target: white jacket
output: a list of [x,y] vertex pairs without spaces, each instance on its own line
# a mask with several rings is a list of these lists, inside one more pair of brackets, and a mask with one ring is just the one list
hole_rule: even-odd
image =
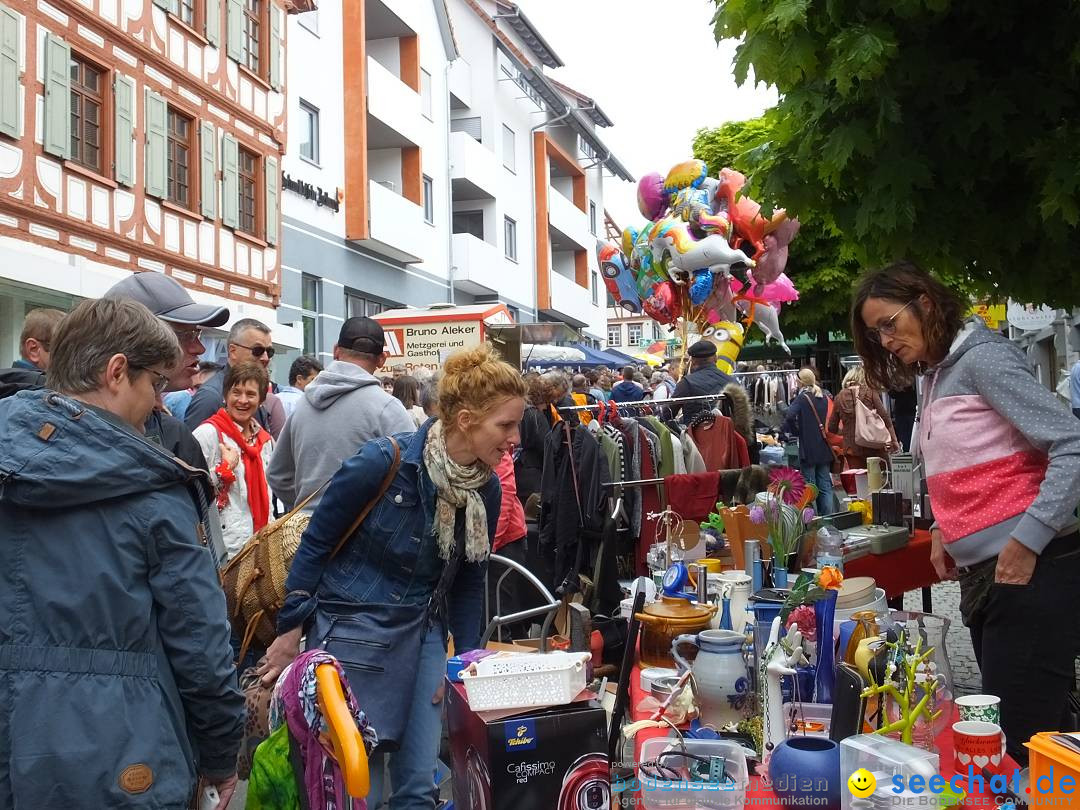
[[[204,422],[193,431],[206,459],[212,483],[218,485],[218,477],[214,471],[222,459],[219,441],[234,449],[241,457],[234,470],[236,479],[229,489],[227,505],[221,511],[222,532],[228,559],[236,555],[253,534],[253,521],[248,501],[248,491],[241,449],[233,439],[227,436],[220,437],[214,425]],[[270,460],[275,442],[271,439],[262,446],[261,459],[265,470]],[[267,500],[272,500],[267,486]]]

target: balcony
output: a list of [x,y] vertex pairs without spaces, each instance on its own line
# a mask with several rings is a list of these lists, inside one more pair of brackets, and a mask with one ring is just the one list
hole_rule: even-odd
[[450,101],[452,109],[467,109],[471,107],[472,83],[471,66],[462,56],[451,63],[448,75],[449,90],[451,97]]
[[450,137],[451,175],[453,195],[456,200],[468,200],[495,199],[498,186],[499,168],[496,155],[465,132],[453,132]]
[[365,0],[365,34],[367,39],[377,39],[408,36],[423,30],[423,10],[421,5],[412,0]]
[[421,113],[421,97],[370,55],[367,59],[367,100],[368,104],[367,127],[368,149],[378,149],[421,145],[430,124]]
[[579,286],[575,281],[552,270],[550,274],[550,290],[551,306],[543,312],[548,315],[576,327],[588,325],[597,320],[598,308],[593,306],[589,289]]
[[563,242],[567,241],[580,249],[591,251],[595,249],[597,238],[589,232],[588,217],[586,213],[575,206],[571,200],[552,187],[548,188],[548,214],[550,227],[558,232],[565,239],[557,239],[553,236],[553,241]]
[[534,299],[531,275],[521,266],[507,259],[498,247],[467,233],[453,234],[453,275],[455,288],[471,295],[485,296],[496,295],[515,304],[527,304]]
[[410,263],[422,261],[424,240],[418,240],[418,234],[424,234],[423,212],[421,207],[375,181],[369,181],[369,239],[360,241],[362,245],[399,262]]

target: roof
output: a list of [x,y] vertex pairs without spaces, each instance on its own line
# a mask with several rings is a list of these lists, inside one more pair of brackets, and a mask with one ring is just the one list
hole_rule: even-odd
[[445,0],[434,0],[437,21],[446,56],[448,61],[455,61],[460,55],[448,7]]
[[585,113],[591,118],[596,125],[604,127],[611,127],[613,123],[603,110],[596,104],[595,100],[552,78],[550,78],[551,83],[565,94],[572,96],[580,105]]
[[516,3],[509,0],[497,0],[496,5],[499,12],[494,19],[504,19],[525,42],[546,67],[554,68],[565,65]]

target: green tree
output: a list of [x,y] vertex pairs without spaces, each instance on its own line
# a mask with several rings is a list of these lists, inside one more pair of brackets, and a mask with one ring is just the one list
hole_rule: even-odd
[[855,0],[716,0],[715,36],[739,39],[734,66],[736,79],[743,84],[749,77],[777,86],[781,101],[765,115],[770,140],[747,155],[756,196],[784,203],[791,211],[825,211],[861,263],[871,265],[905,256],[954,278],[968,278],[980,292],[1065,306],[1080,303],[1080,274],[1075,267],[1080,241],[1080,4],[1071,2],[1030,5],[1009,0],[894,0],[886,4]]
[[[786,271],[800,292],[800,301],[784,306],[780,325],[788,337],[809,333],[816,337],[820,346],[827,347],[830,332],[849,332],[849,311],[852,286],[860,269],[855,253],[844,241],[827,216],[808,208],[797,212],[801,225],[799,233],[789,248],[789,259]],[[729,122],[717,128],[699,130],[693,141],[693,155],[708,165],[710,176],[716,176],[721,168],[730,167],[743,172],[753,171],[756,155],[771,138],[771,124],[766,117],[741,122]],[[782,207],[785,200],[757,198],[765,207]]]

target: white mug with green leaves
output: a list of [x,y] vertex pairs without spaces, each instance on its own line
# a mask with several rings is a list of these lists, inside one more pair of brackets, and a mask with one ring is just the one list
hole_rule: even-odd
[[993,695],[969,695],[960,697],[955,700],[962,721],[978,721],[1000,724],[1000,698]]

